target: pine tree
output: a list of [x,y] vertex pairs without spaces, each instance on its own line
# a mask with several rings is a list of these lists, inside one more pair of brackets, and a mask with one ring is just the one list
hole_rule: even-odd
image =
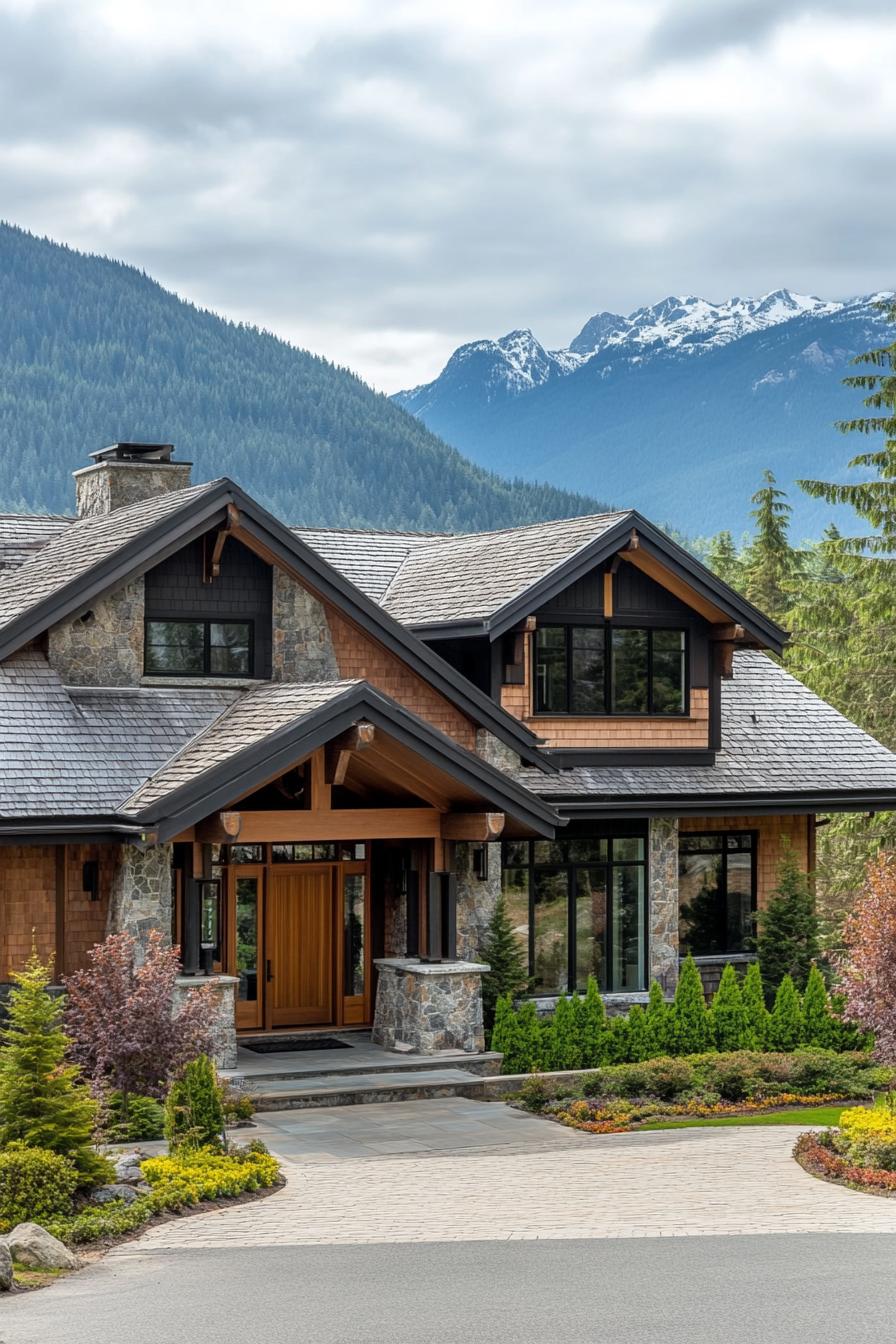
[[803,1041],[808,1045],[820,1048],[834,1048],[836,1040],[836,1024],[831,1013],[827,988],[823,977],[818,967],[813,965],[809,974],[803,998]]
[[688,955],[681,969],[672,1011],[671,1043],[675,1054],[684,1055],[705,1052],[711,1045],[711,1025],[705,1001],[702,979],[692,956]]
[[581,1050],[581,1064],[583,1068],[597,1068],[607,1062],[608,1051],[609,1029],[605,1007],[594,976],[589,976],[586,988],[586,993],[579,1006],[579,1038]]
[[744,1031],[744,1049],[762,1051],[767,1048],[769,1025],[769,1014],[765,1002],[762,973],[758,962],[754,961],[749,966],[741,988],[745,1022]]
[[518,1018],[514,1010],[510,995],[500,995],[496,1004],[490,1047],[492,1051],[503,1054],[502,1071],[507,1074],[529,1071],[519,1067],[520,1057],[520,1038]]
[[522,947],[508,915],[505,898],[502,892],[498,898],[480,954],[481,958],[491,969],[482,977],[482,994],[484,1019],[486,1031],[490,1031],[494,1022],[496,1002],[501,995],[509,995],[515,999],[528,985],[528,970]]
[[724,968],[719,987],[713,999],[710,1010],[712,1032],[716,1047],[720,1052],[735,1051],[745,1048],[747,1021],[739,979],[733,965],[729,962]]
[[764,909],[758,916],[759,933],[756,942],[767,1002],[772,1002],[776,990],[785,975],[789,974],[799,989],[804,988],[813,963],[818,954],[818,919],[808,876],[801,871],[793,848],[788,843],[783,849],[778,867],[777,884]]
[[64,1063],[67,1041],[61,1026],[62,1002],[46,993],[50,980],[50,967],[42,963],[34,950],[24,970],[10,974],[14,985],[8,1000],[9,1019],[0,1049],[0,1149],[18,1140],[29,1147],[47,1149],[71,1160],[86,1188],[111,1179],[111,1165],[95,1151],[92,1142],[98,1107],[86,1086],[80,1082],[80,1068]]
[[742,561],[729,530],[725,530],[711,538],[705,556],[705,563],[710,570],[730,586],[738,589],[743,585],[744,579]]
[[770,1049],[777,1051],[793,1051],[797,1046],[803,1037],[803,1019],[799,994],[790,975],[785,975],[779,985],[769,1023],[768,1041]]
[[650,986],[646,1016],[649,1035],[650,1057],[659,1056],[669,1053],[672,1047],[671,1037],[672,1033],[672,1010],[658,981],[654,980]]
[[755,508],[751,511],[756,527],[756,535],[746,552],[743,562],[743,584],[745,594],[754,605],[774,619],[782,620],[790,603],[787,588],[795,570],[796,558],[789,542],[789,517],[792,510],[786,499],[785,492],[777,488],[774,474],[767,469],[763,474],[765,484],[751,497]]
[[649,1059],[653,1055],[651,1032],[646,1012],[641,1005],[635,1004],[630,1008],[627,1021],[628,1029],[628,1051],[629,1059],[633,1062],[639,1062]]

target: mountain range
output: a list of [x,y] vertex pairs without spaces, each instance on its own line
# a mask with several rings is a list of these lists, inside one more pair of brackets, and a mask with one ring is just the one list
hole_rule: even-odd
[[174,442],[180,459],[194,461],[197,481],[227,474],[291,524],[449,530],[488,529],[602,509],[604,499],[503,478],[472,464],[389,398],[376,393],[351,373],[254,327],[231,322],[178,298],[135,267],[71,249],[0,223],[0,510],[65,512],[74,505],[70,471],[87,464],[87,453],[119,440]]
[[[565,349],[547,350],[528,329],[516,330],[497,340],[478,340],[457,348],[435,381],[395,395],[396,401],[479,464],[608,498],[699,537],[726,527],[741,533],[749,522],[749,497],[770,467],[790,496],[796,537],[817,534],[832,515],[829,507],[804,495],[794,483],[801,477],[842,478],[851,447],[836,431],[834,421],[859,413],[860,395],[841,386],[853,356],[891,338],[872,295],[846,301],[821,299],[781,289],[757,298],[732,298],[716,304],[695,296],[671,297],[627,315],[597,312]],[[848,529],[852,518],[838,518]]]

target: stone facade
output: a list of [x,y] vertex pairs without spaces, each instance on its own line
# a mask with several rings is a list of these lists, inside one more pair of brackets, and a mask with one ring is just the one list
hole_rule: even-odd
[[226,975],[215,975],[207,977],[180,976],[176,982],[173,999],[173,1010],[175,1014],[190,993],[203,992],[212,994],[216,1007],[216,1015],[213,1030],[213,1057],[219,1069],[234,1070],[237,1066],[237,1044],[235,1018],[236,991],[239,981],[237,977]]
[[289,575],[275,566],[273,577],[273,627],[272,680],[279,682],[319,682],[339,680],[340,674],[325,609],[317,599]]
[[512,774],[521,767],[521,758],[509,745],[485,729],[478,729],[476,733],[475,748],[476,754],[487,763],[508,774]]
[[430,1055],[445,1051],[483,1052],[485,1047],[480,976],[489,969],[487,965],[468,962],[424,963],[409,959],[377,959],[379,975],[372,1041],[386,1048]]
[[142,678],[144,659],[144,581],[141,577],[117,591],[98,598],[89,611],[71,621],[63,622],[51,628],[48,637],[48,660],[67,686],[138,686]]
[[74,472],[78,517],[105,516],[116,509],[190,486],[191,481],[191,467],[189,463],[145,463],[129,461],[106,461]]
[[657,980],[667,994],[673,993],[678,979],[679,915],[678,870],[678,821],[674,818],[651,818],[649,825],[648,851],[649,919],[649,977]]
[[138,940],[138,960],[151,930],[158,929],[169,939],[172,920],[172,846],[168,844],[153,846],[143,849],[134,845],[126,844],[121,846],[118,866],[113,875],[109,906],[108,933],[127,931]]
[[474,844],[464,842],[455,844],[454,869],[457,881],[457,956],[474,962],[482,953],[489,924],[499,897],[501,888],[501,852],[499,842],[488,845],[488,875],[486,881],[477,877],[473,869]]

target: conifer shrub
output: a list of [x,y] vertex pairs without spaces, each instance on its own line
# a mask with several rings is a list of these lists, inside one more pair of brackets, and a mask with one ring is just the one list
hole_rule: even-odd
[[502,1069],[505,1073],[517,1073],[529,1071],[520,1066],[519,1040],[520,1036],[519,1018],[514,1010],[510,994],[502,994],[497,998],[494,1021],[491,1037],[491,1050],[503,1054]]
[[542,1022],[543,1059],[542,1068],[546,1071],[560,1071],[580,1068],[582,1061],[582,1051],[578,1036],[578,1015],[575,1003],[565,995],[561,995],[551,1016]]
[[77,1173],[79,1186],[89,1187],[109,1181],[114,1173],[110,1163],[96,1151],[92,1141],[99,1106],[81,1080],[79,1067],[64,1063],[68,1040],[61,1027],[62,1002],[47,993],[51,970],[33,952],[23,971],[10,973],[13,985],[8,1002],[8,1023],[2,1034],[0,1050],[0,1150],[18,1142],[29,1148],[47,1150],[68,1160]]
[[798,989],[803,990],[818,952],[819,930],[817,913],[808,875],[801,870],[795,853],[790,845],[785,845],[778,867],[777,883],[765,907],[757,916],[758,932],[756,947],[763,980],[766,1002],[772,1005],[777,989],[785,975],[789,975]]
[[767,1046],[769,1026],[769,1015],[765,1000],[762,974],[758,962],[752,962],[748,967],[741,989],[745,1020],[743,1042],[743,1047],[748,1050],[764,1050]]
[[513,1000],[524,991],[528,984],[528,968],[522,947],[508,915],[505,898],[502,892],[498,898],[480,954],[482,960],[491,968],[482,978],[482,995],[484,1022],[487,1033],[491,1031],[495,1018],[497,1001],[503,995],[509,995]]
[[645,1010],[641,1005],[635,1004],[630,1009],[627,1020],[628,1030],[628,1057],[633,1062],[638,1062],[651,1058],[655,1053],[652,1042],[649,1021]]
[[102,1106],[101,1122],[104,1138],[111,1143],[132,1143],[160,1140],[164,1135],[164,1107],[153,1098],[136,1094],[129,1097],[126,1115],[122,1093],[116,1091],[111,1093],[105,1100]]
[[588,976],[585,997],[579,1001],[579,1034],[581,1049],[581,1066],[585,1068],[596,1068],[607,1061],[609,1042],[609,1025],[604,1003],[594,976]]
[[783,1052],[793,1051],[801,1041],[803,1034],[803,1019],[799,994],[791,977],[785,974],[777,990],[769,1024],[768,1043],[772,1050]]
[[668,1053],[671,1048],[672,1013],[671,1006],[666,1000],[662,987],[656,980],[651,982],[646,1012],[651,1055],[660,1055]]
[[829,996],[822,973],[816,965],[810,969],[802,1004],[803,1018],[803,1042],[807,1045],[825,1049],[836,1045],[837,1024],[830,1010]]
[[631,1038],[629,1024],[627,1018],[622,1016],[616,1016],[609,1019],[609,1029],[607,1055],[607,1059],[610,1064],[624,1063],[631,1058]]
[[0,1156],[0,1233],[7,1233],[20,1222],[31,1221],[43,1224],[46,1219],[70,1212],[73,1196],[79,1185],[79,1175],[70,1161],[57,1153],[44,1149],[27,1147],[13,1142]]
[[740,982],[733,965],[729,962],[724,968],[719,987],[711,1003],[710,1014],[713,1041],[719,1051],[736,1051],[745,1047],[747,1022]]
[[711,1024],[705,1001],[702,979],[692,956],[688,955],[681,969],[673,1005],[671,1037],[675,1055],[695,1054],[704,1052],[711,1044]]
[[165,1135],[172,1150],[198,1148],[221,1148],[223,1140],[224,1120],[221,1092],[213,1062],[207,1055],[200,1055],[186,1066],[181,1078],[172,1082],[165,1104]]

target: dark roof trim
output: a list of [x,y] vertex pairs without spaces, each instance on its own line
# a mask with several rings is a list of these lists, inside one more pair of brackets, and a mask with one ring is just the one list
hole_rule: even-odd
[[486,621],[464,620],[420,624],[409,623],[408,628],[412,630],[417,637],[423,640],[435,640],[451,638],[463,638],[487,635],[487,625]]
[[111,843],[140,842],[145,828],[128,819],[115,815],[109,817],[92,817],[68,818],[64,823],[53,817],[39,819],[31,818],[19,820],[4,817],[0,822],[0,846],[22,844]]
[[632,510],[599,537],[581,548],[493,614],[485,624],[491,638],[495,639],[585,574],[617,553],[634,528],[644,549],[708,600],[736,617],[746,630],[774,652],[780,654],[787,640],[787,633],[731,588],[711,573],[708,569],[636,511]]
[[583,766],[598,768],[608,766],[643,767],[688,766],[712,766],[716,759],[716,752],[711,749],[673,749],[667,748],[643,749],[603,749],[543,748],[544,755],[562,770]]
[[554,805],[563,816],[576,819],[601,818],[610,815],[638,817],[669,816],[779,815],[842,812],[890,811],[896,809],[896,789],[888,791],[846,791],[839,793],[825,793],[700,795],[625,797],[598,799],[553,799]]
[[367,684],[362,683],[334,697],[331,701],[261,740],[147,806],[136,817],[140,828],[158,830],[159,840],[165,840],[276,776],[362,718],[373,722],[388,734],[465,785],[485,794],[496,806],[550,839],[560,821],[553,806]]

